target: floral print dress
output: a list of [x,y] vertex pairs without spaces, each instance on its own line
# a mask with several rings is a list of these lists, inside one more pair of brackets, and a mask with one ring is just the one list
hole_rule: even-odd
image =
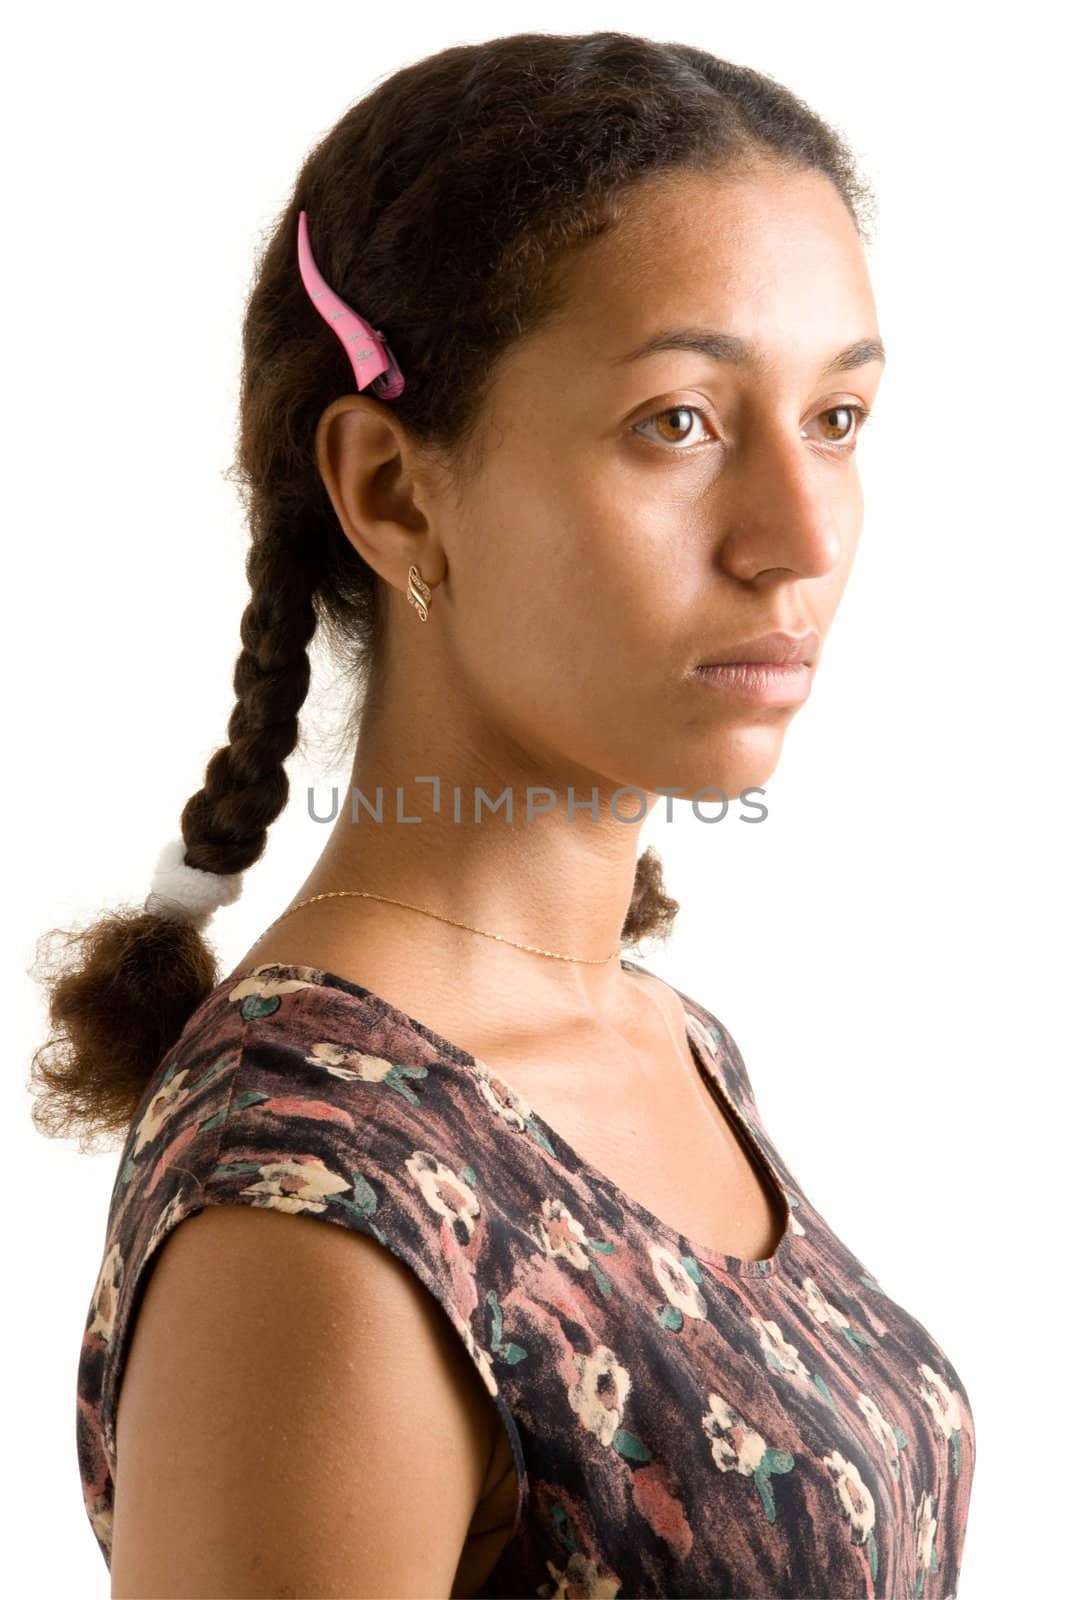
[[86,1514],[110,1567],[118,1394],[138,1307],[160,1246],[181,1220],[208,1205],[241,1204],[305,1213],[373,1237],[414,1271],[443,1308],[494,1402],[510,1441],[520,1491],[511,1535],[481,1593],[485,1596],[708,1596],[823,1600],[956,1600],[975,1457],[974,1421],[960,1377],[926,1328],[892,1299],[810,1203],[763,1128],[739,1049],[722,1023],[677,989],[700,1075],[788,1207],[788,1227],[773,1257],[754,1262],[710,1250],[678,1234],[593,1168],[488,1066],[358,984],[310,966],[269,963],[224,981],[200,1006],[147,1085],[120,1155],[100,1268],[81,1342],[77,1389],[77,1448]]

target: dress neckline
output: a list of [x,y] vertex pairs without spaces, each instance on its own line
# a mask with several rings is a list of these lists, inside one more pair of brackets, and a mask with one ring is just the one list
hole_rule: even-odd
[[[231,974],[216,987],[215,994],[233,989],[242,982],[276,974],[295,978],[318,988],[338,990],[357,999],[368,1001],[393,1021],[420,1034],[440,1052],[466,1069],[472,1077],[487,1070],[506,1095],[527,1109],[528,1115],[546,1135],[554,1151],[562,1150],[592,1188],[605,1191],[617,1206],[631,1211],[645,1227],[669,1240],[681,1258],[687,1254],[723,1273],[737,1277],[767,1277],[777,1274],[789,1250],[793,1234],[792,1210],[787,1189],[774,1161],[770,1158],[750,1130],[747,1120],[731,1096],[719,1070],[702,1022],[695,1015],[686,996],[669,984],[683,1006],[688,1044],[704,1085],[716,1099],[764,1180],[777,1195],[786,1217],[786,1227],[771,1257],[743,1258],[699,1244],[668,1224],[594,1166],[541,1116],[527,1097],[518,1093],[499,1072],[374,991],[331,971],[309,965],[273,961]],[[620,964],[636,973],[648,971],[623,957]]]

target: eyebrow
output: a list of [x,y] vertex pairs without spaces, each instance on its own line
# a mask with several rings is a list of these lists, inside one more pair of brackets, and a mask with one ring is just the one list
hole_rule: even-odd
[[[649,355],[669,350],[691,351],[718,362],[758,369],[766,366],[766,353],[755,343],[741,336],[701,327],[685,327],[660,331],[634,348],[617,357],[610,358],[610,364],[616,366],[633,362]],[[886,353],[882,341],[872,336],[856,340],[837,353],[822,370],[820,376],[852,370],[874,361],[885,363]]]

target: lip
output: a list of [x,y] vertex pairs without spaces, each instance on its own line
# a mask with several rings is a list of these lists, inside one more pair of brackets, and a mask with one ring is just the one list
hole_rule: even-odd
[[726,647],[698,664],[697,668],[731,666],[742,664],[766,666],[802,666],[810,669],[820,646],[820,634],[813,631],[796,634],[778,630],[739,644]]
[[691,670],[690,678],[734,698],[765,705],[789,705],[804,701],[810,692],[812,677],[812,666],[802,661],[792,663],[740,662],[702,665]]

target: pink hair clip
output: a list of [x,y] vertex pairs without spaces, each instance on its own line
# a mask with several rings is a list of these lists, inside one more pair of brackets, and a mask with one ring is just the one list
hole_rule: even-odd
[[373,328],[349,306],[326,284],[315,262],[310,245],[306,212],[301,209],[298,220],[298,261],[301,278],[316,309],[342,342],[351,362],[358,390],[369,385],[381,399],[395,399],[404,391],[405,380],[381,330]]

